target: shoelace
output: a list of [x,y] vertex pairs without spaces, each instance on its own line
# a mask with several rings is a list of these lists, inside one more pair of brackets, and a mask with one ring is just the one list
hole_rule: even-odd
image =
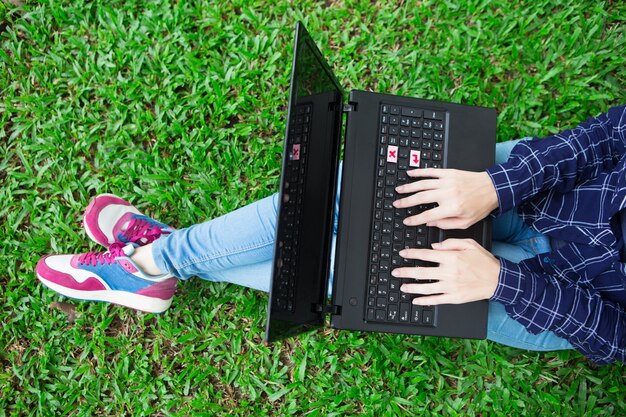
[[88,252],[81,255],[78,260],[78,263],[84,265],[89,264],[93,266],[97,266],[99,264],[111,264],[115,262],[115,258],[120,256],[124,256],[123,246],[117,243],[115,243],[110,246],[108,251],[104,252]]
[[150,243],[159,238],[163,233],[162,228],[156,224],[150,222],[145,219],[139,218],[132,218],[127,228],[122,234],[122,236],[127,242],[132,243],[141,241],[141,243],[146,244]]

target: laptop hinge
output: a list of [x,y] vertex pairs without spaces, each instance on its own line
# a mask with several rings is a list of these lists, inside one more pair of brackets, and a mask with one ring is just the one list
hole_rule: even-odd
[[343,112],[346,113],[357,111],[357,108],[356,103],[345,103],[343,107]]
[[317,313],[336,315],[340,315],[341,313],[341,307],[337,305],[323,304],[314,304],[313,307],[313,311]]

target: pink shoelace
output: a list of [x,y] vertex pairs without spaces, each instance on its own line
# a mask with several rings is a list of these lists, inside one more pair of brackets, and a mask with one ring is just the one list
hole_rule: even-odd
[[124,253],[122,249],[122,245],[115,243],[109,247],[109,251],[103,252],[88,252],[81,255],[78,260],[78,263],[82,265],[88,265],[96,266],[99,264],[111,264],[115,262],[115,258],[120,256],[124,256]]
[[132,218],[127,229],[123,232],[122,236],[129,242],[139,242],[143,244],[148,244],[159,238],[164,233],[161,227],[144,219],[138,218]]

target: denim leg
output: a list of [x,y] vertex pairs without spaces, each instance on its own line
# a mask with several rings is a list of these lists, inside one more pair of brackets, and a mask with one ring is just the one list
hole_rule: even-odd
[[[549,252],[551,248],[549,238],[544,235],[529,228],[514,209],[494,219],[493,231],[492,254],[516,263],[540,253]],[[522,325],[507,315],[504,305],[498,302],[490,301],[489,306],[487,339],[506,345],[528,350],[545,351],[572,349],[571,343],[551,332],[543,332],[537,335],[532,334]],[[505,162],[512,148],[518,141],[510,141],[497,144],[496,149],[496,163]]]
[[[164,271],[168,271],[183,280],[194,276],[211,281],[232,283],[268,292],[270,287],[272,264],[275,246],[276,224],[278,212],[278,193],[215,219],[183,229],[178,230],[155,241],[153,245],[153,256],[157,266]],[[339,191],[335,200],[331,259],[334,264],[334,256],[338,221]],[[342,164],[339,165],[338,192],[341,182]],[[330,280],[332,286],[332,266]]]
[[161,269],[169,272],[182,279],[187,279],[193,276],[212,281],[225,281],[261,290],[268,291],[274,247],[278,206],[278,193],[212,220],[183,229],[178,230],[155,241],[153,245],[153,255],[156,265]]

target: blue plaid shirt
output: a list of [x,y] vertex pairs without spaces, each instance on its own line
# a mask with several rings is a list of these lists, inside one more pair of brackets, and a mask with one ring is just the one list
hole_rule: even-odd
[[504,304],[509,315],[533,333],[549,330],[566,339],[578,350],[593,361],[599,363],[626,361],[626,265],[619,256],[624,243],[619,212],[626,207],[626,106],[619,106],[570,130],[542,139],[536,138],[518,143],[513,149],[508,161],[487,170],[495,186],[500,206],[493,214],[498,215],[516,207],[527,224],[550,237],[567,242],[564,246],[550,253],[541,254],[518,264],[502,259],[498,287],[492,299]]

